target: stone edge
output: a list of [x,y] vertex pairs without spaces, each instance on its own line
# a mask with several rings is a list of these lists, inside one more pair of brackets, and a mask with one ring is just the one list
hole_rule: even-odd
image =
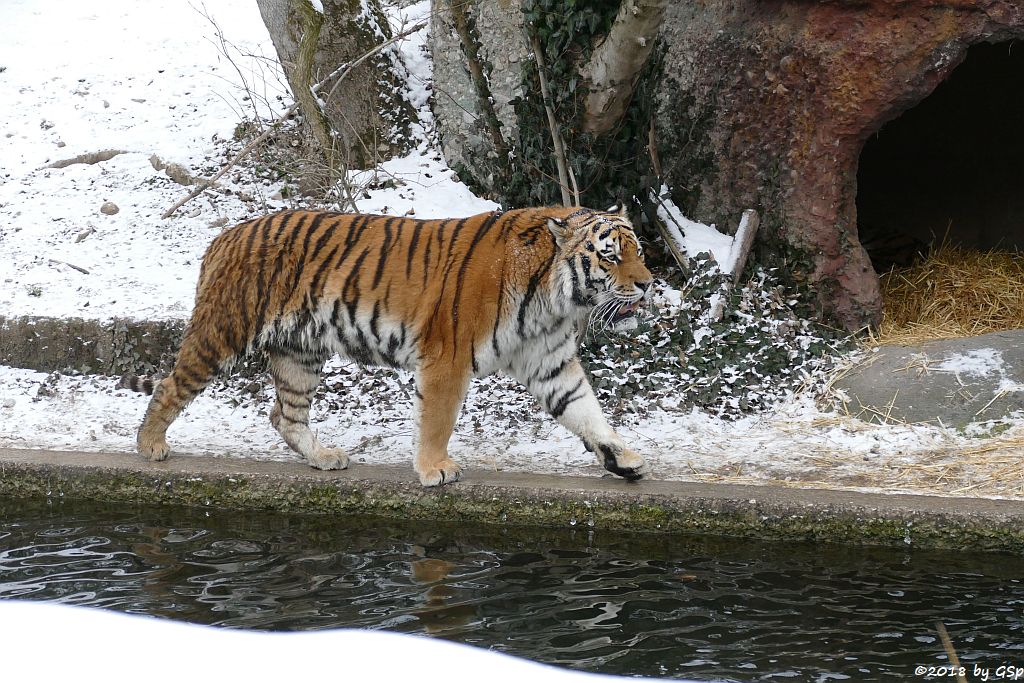
[[145,321],[128,318],[115,318],[107,320],[37,316],[0,316],[0,364],[46,372],[75,372],[117,375],[126,372],[149,372],[169,369],[178,348],[185,326],[184,320]]
[[576,528],[629,533],[698,533],[758,539],[1024,553],[1024,503],[1012,501],[757,486],[645,481],[633,484],[615,479],[472,471],[462,482],[437,489],[422,489],[408,467],[358,464],[343,472],[319,472],[301,464],[192,456],[173,457],[162,463],[148,463],[131,454],[0,449],[0,495],[16,498],[55,497],[124,503],[170,504],[209,508],[327,514],[353,514],[413,520],[527,527]]

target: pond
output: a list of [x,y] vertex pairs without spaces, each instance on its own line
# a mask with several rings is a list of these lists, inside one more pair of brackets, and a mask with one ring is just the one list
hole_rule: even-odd
[[585,529],[538,530],[410,524],[386,520],[115,505],[53,500],[0,500],[0,597],[63,602],[234,628],[288,631],[345,627],[384,629],[444,638],[560,666],[596,672],[716,680],[926,680],[913,672],[917,666],[942,666],[946,660],[935,622],[945,623],[964,666],[1024,666],[1024,559],[1018,556],[761,542],[700,536],[626,535]]

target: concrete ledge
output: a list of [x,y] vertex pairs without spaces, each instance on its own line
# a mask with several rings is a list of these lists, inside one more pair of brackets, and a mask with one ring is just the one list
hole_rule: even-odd
[[875,494],[822,490],[656,481],[628,483],[623,480],[471,471],[463,482],[437,489],[424,489],[416,483],[411,467],[356,465],[343,472],[320,472],[301,464],[180,456],[161,463],[147,463],[133,454],[89,453],[0,449],[0,495],[13,497],[56,496],[116,502],[180,504],[202,507],[371,515],[394,518],[523,526],[572,527],[631,532],[690,532],[767,539],[813,541],[1024,553],[1024,504],[1014,501]]
[[185,327],[184,320],[144,321],[122,318],[103,321],[77,318],[54,318],[42,316],[0,316],[0,364],[48,372],[69,371],[117,375],[127,372],[167,371],[172,365]]
[[[0,365],[50,372],[119,375],[126,373],[166,375],[172,369],[186,326],[185,320],[148,321],[128,318],[117,318],[106,320],[36,316],[19,316],[5,317],[0,314]],[[232,370],[232,374],[250,377],[265,372],[265,360],[261,354],[256,354],[240,360]]]

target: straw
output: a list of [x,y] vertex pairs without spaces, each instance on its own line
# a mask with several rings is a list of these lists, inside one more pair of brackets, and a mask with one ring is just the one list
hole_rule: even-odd
[[934,250],[921,262],[905,268],[891,270],[880,278],[883,302],[883,321],[871,338],[869,343],[909,345],[931,340],[972,336],[1003,330],[1024,328],[1024,254],[1005,251],[981,252],[945,243]]

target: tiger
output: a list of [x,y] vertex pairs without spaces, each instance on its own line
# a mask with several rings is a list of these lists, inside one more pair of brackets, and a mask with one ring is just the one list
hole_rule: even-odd
[[202,259],[193,310],[171,373],[159,380],[126,374],[120,385],[152,396],[137,434],[137,451],[155,462],[169,457],[166,431],[184,409],[221,372],[247,353],[264,352],[277,395],[269,419],[288,446],[316,469],[346,469],[350,461],[342,449],[323,446],[309,426],[309,411],[325,362],[336,354],[367,366],[386,366],[414,373],[414,409],[418,432],[414,468],[423,487],[434,487],[460,480],[463,468],[449,457],[448,444],[471,379],[502,372],[520,381],[546,411],[579,438],[605,469],[632,482],[648,472],[647,463],[609,426],[580,363],[577,330],[635,327],[637,313],[653,282],[631,222],[622,208],[602,211],[576,207],[543,207],[490,212],[463,218],[423,220],[407,217],[290,209],[238,224],[215,236]]

